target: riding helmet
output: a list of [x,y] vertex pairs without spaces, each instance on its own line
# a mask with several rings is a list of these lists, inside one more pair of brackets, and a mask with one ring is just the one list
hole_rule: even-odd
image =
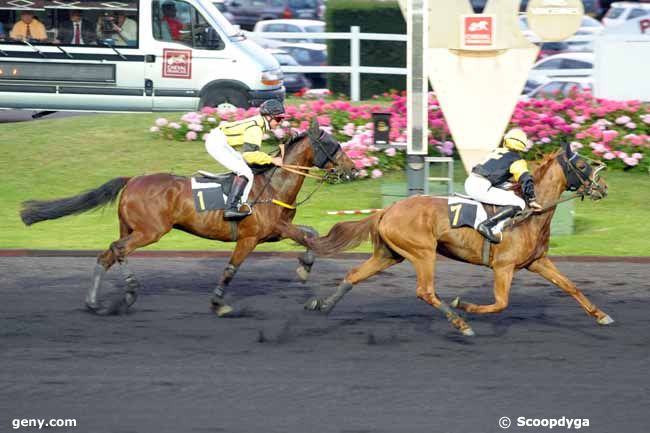
[[260,105],[260,115],[266,115],[271,116],[277,118],[281,117],[285,117],[285,112],[283,104],[280,100],[275,99],[271,99],[266,101]]
[[518,151],[525,151],[528,143],[528,139],[524,131],[516,128],[508,131],[504,137],[503,142],[505,147],[511,150]]

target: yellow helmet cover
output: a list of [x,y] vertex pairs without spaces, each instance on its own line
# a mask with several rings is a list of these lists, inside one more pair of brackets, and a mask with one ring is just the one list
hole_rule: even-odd
[[516,128],[508,131],[504,137],[503,143],[505,147],[511,150],[518,151],[525,151],[528,144],[528,139],[525,132],[520,129]]

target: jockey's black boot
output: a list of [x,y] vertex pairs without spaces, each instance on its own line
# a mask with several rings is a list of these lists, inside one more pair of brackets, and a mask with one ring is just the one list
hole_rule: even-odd
[[241,212],[239,209],[239,201],[248,182],[248,179],[242,176],[236,176],[233,181],[224,212],[224,219],[229,220],[234,220],[241,219],[249,215],[251,212]]
[[480,233],[492,243],[501,243],[501,233],[497,234],[493,233],[492,228],[496,226],[499,222],[508,218],[515,216],[519,210],[519,207],[515,206],[507,206],[502,210],[481,223],[477,228]]

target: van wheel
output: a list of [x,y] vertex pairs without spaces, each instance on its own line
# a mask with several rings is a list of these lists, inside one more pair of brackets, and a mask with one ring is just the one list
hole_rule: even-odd
[[234,88],[215,88],[208,93],[201,101],[200,108],[207,107],[225,108],[235,106],[233,107],[248,109],[250,106],[247,93],[242,90]]

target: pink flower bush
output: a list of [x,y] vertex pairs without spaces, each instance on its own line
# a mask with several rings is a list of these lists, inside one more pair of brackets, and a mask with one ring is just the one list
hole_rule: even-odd
[[[606,161],[609,167],[630,170],[649,170],[650,158],[643,157],[650,152],[650,105],[635,101],[612,101],[597,99],[587,92],[554,99],[534,99],[518,102],[508,127],[521,127],[529,137],[528,157],[537,158],[541,154],[557,149],[562,142],[571,143],[572,149],[590,157]],[[288,117],[278,128],[268,135],[268,143],[276,144],[292,135],[305,131],[313,119],[318,120],[321,128],[334,136],[360,172],[359,177],[379,177],[387,171],[404,168],[407,120],[406,115],[407,106],[405,94],[392,93],[382,95],[390,100],[390,105],[368,104],[356,105],[344,100],[305,99],[297,106],[285,106]],[[258,114],[258,109],[220,109],[205,107],[200,111],[183,114],[180,122],[171,122],[163,118],[157,119],[149,132],[167,139],[185,141],[196,141],[200,131],[202,138],[222,121],[238,120]],[[454,155],[456,151],[448,126],[433,92],[428,98],[429,155]],[[371,120],[373,112],[390,112],[390,147],[380,150],[374,146],[374,126]]]

